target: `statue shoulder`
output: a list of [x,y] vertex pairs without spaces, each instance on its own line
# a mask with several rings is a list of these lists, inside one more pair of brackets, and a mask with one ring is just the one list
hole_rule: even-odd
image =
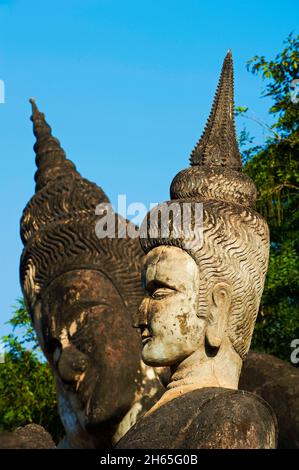
[[141,419],[118,444],[117,448],[143,448],[154,449],[158,448],[179,449],[225,448],[276,448],[277,428],[276,418],[272,409],[263,399],[245,391],[233,390],[218,388],[207,388],[193,391],[172,400]]
[[277,444],[277,434],[278,434],[276,417],[270,405],[260,397],[246,391],[236,390],[228,390],[224,393],[217,396],[205,404],[199,416],[201,426],[198,431],[196,439],[198,440],[197,448],[228,448],[232,449],[237,448],[275,448]]

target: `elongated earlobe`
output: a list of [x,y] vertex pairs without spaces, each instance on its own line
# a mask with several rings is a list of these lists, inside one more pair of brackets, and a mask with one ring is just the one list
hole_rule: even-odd
[[212,293],[211,305],[210,310],[210,315],[207,326],[206,331],[206,340],[209,346],[213,348],[219,348],[222,342],[224,336],[226,332],[229,313],[231,302],[231,288],[229,284],[225,282],[218,282],[214,287]]

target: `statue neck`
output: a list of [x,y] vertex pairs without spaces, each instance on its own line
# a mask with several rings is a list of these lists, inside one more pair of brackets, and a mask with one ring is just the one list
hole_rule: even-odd
[[242,360],[232,347],[229,341],[225,340],[219,349],[216,357],[209,357],[206,353],[204,346],[196,351],[181,362],[172,367],[172,374],[166,391],[161,398],[156,404],[148,413],[150,413],[162,405],[173,399],[178,397],[183,394],[199,389],[210,387],[226,388],[231,389],[238,389],[238,383],[242,365]]

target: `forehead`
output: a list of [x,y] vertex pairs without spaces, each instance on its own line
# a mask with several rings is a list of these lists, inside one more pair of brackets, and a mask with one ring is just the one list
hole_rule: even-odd
[[[63,309],[63,315],[66,319],[66,312],[74,306],[85,306],[90,303],[97,304],[117,305],[121,302],[121,298],[116,288],[110,280],[102,273],[98,271],[85,269],[87,270],[74,270],[63,274],[54,280],[45,290],[42,297],[43,301],[43,310],[47,304],[52,315],[54,311]],[[72,315],[70,310],[71,317]]]
[[86,295],[92,295],[95,293],[105,293],[107,289],[112,285],[113,286],[112,282],[102,272],[94,270],[84,269],[80,269],[76,270],[72,270],[62,274],[58,277],[50,284],[46,290],[51,294],[55,294],[57,291],[61,294],[65,294],[69,292],[79,292]]
[[143,279],[146,285],[152,281],[159,281],[168,284],[174,285],[178,287],[194,282],[198,274],[198,269],[196,264],[192,257],[186,252],[178,247],[168,246],[161,246],[153,249],[146,255],[143,271]]
[[[42,329],[45,335],[48,334],[48,327],[52,335],[59,334],[61,328],[75,320],[85,318],[82,314],[88,312],[93,308],[103,307],[110,312],[113,310],[113,317],[123,320],[126,317],[125,306],[121,297],[111,280],[104,274],[99,271],[85,269],[69,271],[56,278],[43,292],[41,299],[42,303],[41,307],[42,311],[41,317],[43,325]],[[93,320],[97,319],[98,322],[102,322],[102,315],[98,314],[92,316]],[[94,324],[89,322],[92,326]]]

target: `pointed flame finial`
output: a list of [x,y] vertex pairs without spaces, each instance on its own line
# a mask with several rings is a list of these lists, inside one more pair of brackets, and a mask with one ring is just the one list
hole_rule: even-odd
[[31,121],[33,122],[33,131],[36,138],[36,142],[33,147],[36,154],[36,165],[38,169],[35,175],[36,187],[36,192],[48,183],[47,182],[67,173],[78,174],[75,166],[71,161],[67,159],[65,153],[60,144],[59,140],[52,136],[52,132],[51,128],[46,121],[44,114],[39,111],[34,98],[30,98],[29,102],[31,103],[32,111]]
[[190,158],[191,166],[218,166],[226,167],[237,170],[241,170],[242,166],[242,161],[237,142],[235,129],[234,110],[234,94],[233,71],[233,63],[231,50],[229,49],[223,63],[221,74],[210,114],[204,131],[201,138],[192,152]]

